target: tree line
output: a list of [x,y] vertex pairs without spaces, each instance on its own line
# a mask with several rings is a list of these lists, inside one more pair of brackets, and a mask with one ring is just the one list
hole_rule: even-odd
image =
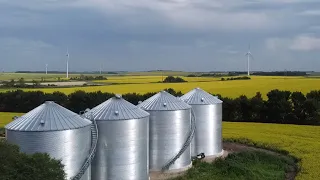
[[247,76],[243,76],[241,77],[237,77],[225,78],[221,78],[221,81],[225,81],[236,80],[250,80],[251,78]]
[[267,76],[306,76],[307,74],[307,72],[299,71],[276,71],[274,72],[255,72],[251,73],[252,75]]
[[107,78],[103,76],[86,76],[82,74],[78,77],[71,77],[70,80],[83,81],[100,80],[107,80]]
[[[233,98],[223,97],[218,94],[212,94],[219,97],[223,102],[223,121],[246,122],[256,122],[271,123],[292,124],[315,125],[320,125],[320,90],[310,92],[305,95],[300,92],[283,91],[275,89],[267,93],[267,99],[263,99],[261,93],[257,92],[255,96],[251,98],[249,98],[243,95],[237,98]],[[41,104],[47,100],[52,100],[76,113],[78,113],[87,108],[92,108],[114,96],[114,94],[100,91],[94,92],[77,91],[68,95],[60,92],[46,93],[39,91],[29,92],[25,92],[21,90],[0,93],[0,112],[28,112]],[[155,92],[151,92],[146,94],[128,93],[123,95],[123,98],[132,103],[137,105],[139,101],[143,101],[157,93]],[[165,90],[175,96],[182,96],[181,91],[176,91],[170,88]]]

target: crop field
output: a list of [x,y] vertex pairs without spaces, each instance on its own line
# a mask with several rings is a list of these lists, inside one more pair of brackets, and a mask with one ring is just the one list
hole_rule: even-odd
[[[48,81],[55,81],[59,78],[64,79],[66,79],[66,74],[55,74],[47,73],[49,74],[39,73],[0,73],[0,81],[17,80],[21,78],[23,78],[28,81],[35,80],[41,80],[41,78],[43,78]],[[109,77],[116,76],[122,77],[123,76],[167,76],[171,75],[176,76],[184,76],[189,74],[191,73],[176,71],[178,72],[172,71],[168,71],[160,72],[154,71],[156,72],[135,72],[125,73],[125,72],[117,74],[85,74],[83,75],[92,76],[100,76],[100,75]],[[70,72],[69,77],[78,77],[81,75],[79,74],[75,74],[71,73]]]
[[15,116],[20,116],[24,114],[22,113],[8,113],[0,112],[0,128],[4,127],[4,126],[13,120],[11,119]]
[[[102,83],[106,83],[129,84],[143,84],[154,83],[158,83],[164,80],[167,76],[115,76],[111,77],[107,77],[109,78],[106,80],[97,80],[92,82]],[[206,77],[183,77],[183,79],[189,82],[205,82],[218,81],[222,78]]]
[[[20,79],[20,78],[24,78],[27,81],[36,80],[40,81],[42,77],[43,78],[48,81],[57,81],[58,78],[64,79],[67,76],[64,74],[49,74],[31,73],[0,73],[0,81],[5,81],[12,80],[12,79],[16,81]],[[79,76],[79,74],[70,74],[70,78],[71,77]]]
[[[105,80],[92,81],[95,83],[104,84],[101,86],[53,87],[34,89],[22,89],[26,91],[35,91],[39,90],[47,93],[51,93],[55,91],[59,91],[64,93],[69,94],[78,90],[82,90],[88,92],[100,91],[105,92],[118,93],[122,94],[135,92],[141,94],[149,92],[156,92],[168,88],[172,88],[185,93],[196,87],[199,87],[211,93],[218,94],[227,97],[238,97],[241,95],[245,95],[249,97],[255,96],[256,92],[261,92],[265,99],[267,92],[273,89],[296,91],[300,91],[304,93],[310,92],[312,90],[320,90],[320,78],[317,76],[299,77],[261,76],[251,76],[251,80],[243,80],[221,81],[221,78],[213,77],[184,77],[189,73],[185,72],[160,72],[157,71],[153,72],[130,72],[116,75],[102,74],[109,79]],[[22,73],[2,73],[0,76],[0,81],[13,79],[17,80],[22,77],[26,80],[39,80],[44,76],[46,81],[57,81],[58,76],[62,79],[66,76],[63,74],[52,74]],[[168,75],[177,75],[189,82],[183,83],[159,83]],[[0,92],[4,92],[10,90],[16,90],[13,89],[0,88]],[[70,77],[80,76],[80,74],[71,74]],[[100,74],[89,74],[89,76],[95,76]]]
[[[227,97],[238,97],[241,95],[245,95],[249,97],[255,96],[256,92],[261,92],[264,97],[266,97],[266,93],[273,89],[296,91],[300,91],[304,93],[310,92],[312,90],[320,90],[320,78],[290,77],[283,77],[251,76],[251,80],[220,81],[220,78],[202,77],[182,77],[189,82],[181,83],[156,83],[161,80],[163,76],[115,76],[103,81],[98,81],[96,82],[111,83],[110,85],[63,88],[52,88],[30,89],[22,89],[26,91],[34,91],[39,90],[44,92],[51,93],[55,91],[59,91],[64,93],[69,94],[78,90],[82,90],[88,92],[93,92],[97,91],[117,93],[123,94],[133,92],[139,93],[156,92],[166,88],[172,88],[176,90],[179,90],[185,93],[196,87],[199,87],[211,93],[218,94]],[[0,89],[0,92],[4,92],[8,90],[15,90],[13,89]]]
[[[313,126],[291,125],[272,124],[252,123],[243,123],[223,122],[223,138],[246,138],[254,141],[261,144],[265,144],[276,147],[280,149],[288,151],[290,154],[298,158],[301,158],[301,171],[298,175],[297,179],[306,180],[310,179],[311,180],[320,178],[320,171],[318,170],[320,166],[320,140],[320,126]],[[21,113],[0,113],[0,128],[11,121],[13,116],[16,115],[21,116]]]

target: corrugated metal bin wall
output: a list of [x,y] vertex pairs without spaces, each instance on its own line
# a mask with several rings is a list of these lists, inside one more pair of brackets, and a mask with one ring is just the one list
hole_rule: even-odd
[[192,155],[195,156],[203,152],[207,156],[219,155],[223,151],[222,148],[222,101],[208,93],[199,88],[196,88],[186,94],[180,98],[190,105],[191,105],[196,118],[196,127],[195,136],[192,142]]
[[[6,126],[6,137],[8,142],[18,145],[22,151],[28,154],[32,154],[37,152],[44,153],[48,153],[53,158],[62,160],[62,162],[65,166],[65,171],[68,179],[75,176],[79,171],[85,161],[86,158],[89,153],[91,145],[91,128],[90,130],[91,121],[87,120],[55,103],[50,101],[48,101],[26,114],[18,118]],[[80,180],[91,180],[90,168],[89,167]]]
[[[149,149],[150,157],[150,171],[158,171],[162,170],[167,163],[173,158],[174,158],[184,145],[189,135],[190,137],[191,121],[191,107],[179,99],[164,91],[162,91],[157,94],[146,100],[137,106],[141,108],[150,113],[150,151]],[[181,155],[167,170],[183,170],[191,166],[191,148],[188,143],[184,151]]]
[[99,131],[99,137],[96,155],[92,164],[92,180],[145,180],[149,179],[149,158],[148,154],[149,150],[149,114],[123,99],[119,94],[115,97],[111,98],[88,112],[88,115],[92,113],[92,117],[96,120]]

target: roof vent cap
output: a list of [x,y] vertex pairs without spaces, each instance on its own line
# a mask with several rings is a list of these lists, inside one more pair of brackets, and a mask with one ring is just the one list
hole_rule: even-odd
[[121,94],[117,94],[114,96],[118,99],[122,98]]
[[167,105],[167,103],[163,103],[163,106],[166,107]]
[[204,98],[201,98],[201,102],[204,102]]
[[43,121],[42,119],[40,122],[41,125],[44,125],[45,123],[44,119]]
[[119,111],[115,111],[115,115],[119,115]]

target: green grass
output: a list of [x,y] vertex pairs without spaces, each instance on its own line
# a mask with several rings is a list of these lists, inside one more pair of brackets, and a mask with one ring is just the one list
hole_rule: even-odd
[[196,161],[193,164],[193,168],[189,169],[186,174],[180,177],[174,178],[171,180],[210,180],[214,179],[233,180],[235,179],[240,180],[246,180],[250,179],[255,180],[281,180],[285,179],[286,172],[295,164],[294,160],[290,158],[268,154],[264,152],[254,151],[248,151],[232,154],[230,154],[227,158],[223,159],[219,159],[212,163],[208,163],[204,162]]
[[265,147],[270,147],[267,149],[280,149],[284,152],[285,151],[301,160],[299,164],[301,170],[298,175],[296,179],[307,180],[312,180],[320,178],[320,170],[319,172],[320,163],[319,158],[320,160],[320,126],[313,126],[291,125],[273,124],[251,123],[241,123],[223,122],[223,137],[229,139],[249,139],[252,144],[253,145]]

